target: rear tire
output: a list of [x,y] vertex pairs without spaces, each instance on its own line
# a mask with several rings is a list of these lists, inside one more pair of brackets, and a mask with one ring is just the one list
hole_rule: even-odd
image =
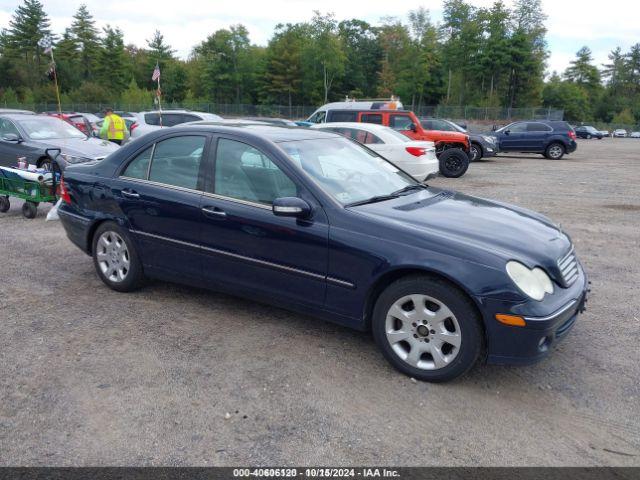
[[109,221],[103,223],[96,229],[92,242],[92,255],[97,274],[103,282],[112,289],[121,292],[129,292],[140,288],[144,282],[144,275],[142,265],[133,242],[127,232],[114,222]]
[[459,178],[466,172],[469,166],[469,158],[465,152],[458,148],[450,148],[442,152],[438,158],[439,162],[440,171],[443,176],[449,178]]
[[589,139],[591,139],[593,137],[589,134],[587,134],[586,138]]
[[386,359],[398,370],[406,375],[420,380],[434,382],[445,382],[463,375],[477,362],[483,351],[484,336],[480,317],[471,301],[459,290],[444,280],[423,275],[413,275],[398,280],[387,287],[376,301],[372,321],[372,332],[375,340]]
[[561,143],[557,142],[552,142],[547,148],[545,152],[544,156],[549,159],[558,160],[562,158],[565,153],[564,147]]
[[470,162],[474,162],[480,160],[483,156],[483,151],[481,145],[474,143],[472,143],[470,147],[469,160]]
[[22,213],[25,218],[32,219],[36,217],[37,215],[37,206],[34,202],[25,201],[25,202],[22,206]]
[[10,201],[8,196],[0,196],[0,213],[4,213],[8,211],[10,208]]

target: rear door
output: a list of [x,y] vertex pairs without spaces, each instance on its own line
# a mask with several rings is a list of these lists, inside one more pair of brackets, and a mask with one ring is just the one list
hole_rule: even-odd
[[201,216],[200,205],[204,181],[204,156],[208,151],[209,135],[195,133],[187,135],[183,134],[166,136],[139,152],[123,169],[114,187],[114,195],[129,224],[130,230],[140,246],[139,250],[146,268],[155,269],[159,274],[183,276],[199,280],[201,270],[199,254],[199,244],[201,229]]
[[527,151],[538,152],[542,152],[546,149],[547,139],[553,132],[553,129],[547,125],[539,122],[527,122],[527,131],[524,136],[525,140],[524,147]]

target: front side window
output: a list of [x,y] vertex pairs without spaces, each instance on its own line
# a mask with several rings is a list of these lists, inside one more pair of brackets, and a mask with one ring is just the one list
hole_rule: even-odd
[[166,127],[169,127],[177,125],[183,123],[183,115],[181,114],[169,113],[171,114],[163,114],[162,117],[162,125]]
[[511,133],[522,133],[527,131],[527,124],[525,123],[514,123],[504,128],[504,131],[508,131]]
[[278,145],[289,155],[290,159],[311,176],[316,183],[335,199],[344,205],[365,200],[375,196],[388,195],[407,186],[417,184],[412,178],[399,170],[395,166],[369,150],[346,139],[338,138],[334,139],[319,139],[283,142]]
[[214,188],[212,193],[226,197],[267,205],[271,205],[276,198],[297,196],[297,188],[291,179],[274,163],[264,153],[249,145],[238,141],[222,138],[218,142],[216,153],[214,176]]
[[145,123],[149,125],[160,126],[159,115],[158,113],[148,113],[144,115],[145,121]]
[[390,125],[393,129],[401,131],[410,130],[410,128],[413,123],[412,119],[407,115],[391,115],[390,121]]
[[9,120],[4,118],[0,118],[0,137],[1,137],[8,134],[14,134],[20,136],[19,132],[13,123]]
[[161,141],[156,144],[151,164],[149,180],[168,185],[191,189],[197,189],[199,171],[206,140],[205,136],[181,136]]

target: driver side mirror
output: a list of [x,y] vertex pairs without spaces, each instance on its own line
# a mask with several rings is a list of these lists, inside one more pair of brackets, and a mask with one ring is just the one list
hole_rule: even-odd
[[280,197],[282,198],[277,198],[273,201],[272,210],[275,216],[290,217],[294,217],[302,219],[308,218],[311,213],[311,206],[304,200],[297,197]]
[[417,127],[415,123],[411,123],[409,126],[409,130],[410,130],[415,133],[416,131],[417,133]]
[[506,135],[509,135],[510,134],[510,130],[505,130],[503,133]]
[[18,134],[12,133],[7,133],[2,136],[2,140],[7,142],[16,143],[20,143],[24,140]]

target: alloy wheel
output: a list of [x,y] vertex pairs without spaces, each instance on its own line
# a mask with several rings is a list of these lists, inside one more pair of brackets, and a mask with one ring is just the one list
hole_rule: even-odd
[[457,357],[461,346],[461,329],[455,316],[449,308],[440,300],[423,294],[414,294],[401,297],[390,308],[385,319],[385,331],[386,337],[394,353],[403,361],[413,367],[424,370],[436,370],[446,367]]
[[555,159],[561,157],[563,150],[561,146],[557,145],[554,145],[550,147],[549,151],[549,155],[550,157]]
[[123,282],[126,278],[130,269],[130,255],[125,241],[120,235],[112,231],[105,231],[98,239],[96,247],[96,255],[98,264],[101,272],[110,282],[117,283]]

